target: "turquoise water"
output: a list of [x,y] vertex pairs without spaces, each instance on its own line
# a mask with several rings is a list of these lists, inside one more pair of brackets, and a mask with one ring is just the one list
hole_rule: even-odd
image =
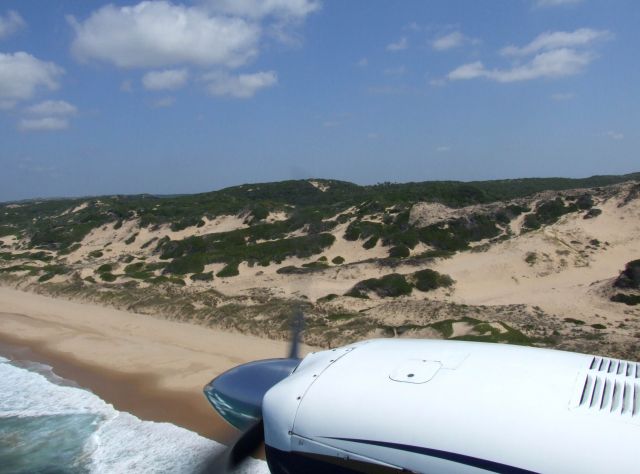
[[[50,367],[40,364],[10,361],[0,357],[0,474],[136,473],[188,473],[196,471],[206,458],[222,446],[195,433],[169,423],[158,423],[141,420],[128,413],[119,411],[92,393],[56,376]],[[238,472],[242,474],[268,473],[265,462],[250,460]]]

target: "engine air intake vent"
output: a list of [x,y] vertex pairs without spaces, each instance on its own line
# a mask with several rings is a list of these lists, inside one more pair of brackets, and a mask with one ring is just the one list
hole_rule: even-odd
[[609,374],[626,377],[633,379],[640,379],[640,364],[635,362],[599,357],[593,357],[589,367],[589,371]]
[[580,408],[607,413],[612,413],[634,417],[640,415],[640,384],[636,383],[632,383],[621,378],[598,375],[587,374],[584,378],[584,382],[578,403],[578,408]]

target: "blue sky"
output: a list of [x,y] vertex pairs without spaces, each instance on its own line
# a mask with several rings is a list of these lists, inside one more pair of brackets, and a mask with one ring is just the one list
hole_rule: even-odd
[[342,179],[360,183],[446,179],[467,180],[540,176],[583,176],[638,171],[640,108],[640,34],[637,24],[640,6],[636,0],[432,0],[428,1],[250,0],[215,0],[131,2],[4,0],[0,7],[0,200],[121,193],[191,193],[249,182],[315,177]]

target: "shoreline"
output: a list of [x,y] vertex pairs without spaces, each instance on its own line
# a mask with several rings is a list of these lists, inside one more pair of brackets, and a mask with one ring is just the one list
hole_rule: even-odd
[[0,355],[14,361],[27,361],[49,365],[55,374],[98,396],[119,411],[128,412],[143,420],[158,422],[168,422],[187,429],[207,438],[225,444],[232,440],[237,431],[222,419],[209,404],[203,394],[198,394],[186,391],[177,391],[158,388],[157,378],[152,374],[127,374],[87,364],[71,356],[45,349],[30,341],[0,333]]
[[[146,315],[131,313],[92,304],[53,298],[0,286],[0,354],[14,360],[22,359],[49,365],[57,375],[77,383],[81,388],[88,389],[120,411],[126,411],[144,420],[173,423],[221,443],[229,443],[238,432],[223,420],[208,403],[202,391],[204,385],[216,376],[234,366],[257,359],[280,357],[286,354],[288,342],[275,341]],[[305,354],[311,349],[303,345],[302,350]]]

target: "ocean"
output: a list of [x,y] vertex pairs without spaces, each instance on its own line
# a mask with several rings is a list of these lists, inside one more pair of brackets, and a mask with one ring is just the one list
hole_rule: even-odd
[[[24,474],[129,473],[189,473],[197,471],[206,457],[216,450],[222,449],[222,445],[176,425],[141,420],[129,413],[118,410],[91,392],[57,376],[49,366],[33,362],[15,361],[0,357],[0,473]],[[268,474],[265,461],[249,460],[236,471],[240,474]]]

